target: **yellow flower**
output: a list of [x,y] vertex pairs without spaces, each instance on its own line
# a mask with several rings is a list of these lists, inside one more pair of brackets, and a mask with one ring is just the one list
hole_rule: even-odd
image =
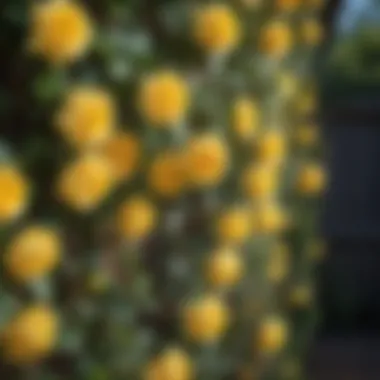
[[289,25],[283,22],[279,21],[273,21],[268,24],[264,26],[264,28],[261,33],[259,43],[261,51],[265,54],[274,58],[282,58],[292,49],[293,43],[293,37]]
[[106,140],[113,133],[116,122],[116,111],[113,99],[109,94],[100,88],[90,87],[77,87],[70,91],[57,115],[57,126],[63,137],[67,142],[76,148],[86,148],[98,145]]
[[198,10],[195,16],[193,28],[195,40],[206,52],[213,54],[224,53],[233,50],[239,43],[241,35],[241,27],[237,16],[229,6],[221,4],[213,4],[205,6]]
[[234,133],[236,134],[238,138],[244,141],[252,137],[257,130],[259,126],[260,120],[260,113],[258,107],[255,102],[248,98],[242,97],[235,100],[232,111],[232,125]]
[[321,166],[317,164],[308,164],[303,166],[300,170],[298,174],[297,181],[296,185],[299,192],[304,195],[310,195],[312,196],[320,194],[324,190],[326,182],[326,177],[325,172]]
[[126,180],[130,179],[136,170],[139,162],[141,151],[140,143],[136,137],[128,133],[120,132],[108,139],[102,147],[102,153],[108,160],[111,166],[117,180]]
[[235,285],[241,278],[243,274],[244,270],[244,264],[240,255],[235,251],[229,248],[223,248],[215,251],[208,259],[206,263],[206,276],[210,284],[217,287],[226,287]]
[[313,124],[307,124],[299,127],[296,131],[295,136],[295,140],[298,145],[302,147],[308,148],[312,147],[316,145],[319,139],[319,131],[317,126]]
[[269,164],[277,165],[283,163],[286,157],[286,141],[283,133],[273,130],[268,132],[267,132],[261,136],[257,143],[257,157],[259,161],[264,163]]
[[121,205],[118,212],[118,226],[121,236],[127,239],[136,240],[142,239],[146,237],[151,233],[157,222],[157,211],[154,205],[147,199],[141,196],[133,196],[133,197],[126,199]]
[[319,44],[322,40],[324,35],[324,32],[321,24],[315,20],[314,19],[310,19],[304,21],[301,26],[301,37],[303,41],[306,45],[313,46],[315,46]]
[[162,352],[149,364],[143,380],[190,380],[194,379],[194,372],[191,360],[188,354],[179,348],[168,348]]
[[262,353],[269,354],[275,354],[282,350],[285,346],[287,342],[288,338],[288,325],[281,317],[277,316],[267,316],[261,323],[258,330],[257,338],[257,342],[258,348]]
[[185,117],[190,105],[190,94],[189,87],[185,80],[179,75],[172,71],[161,71],[152,74],[144,79],[139,90],[138,97],[138,105],[142,114],[148,122],[155,126],[163,128],[172,128],[178,126],[178,124]]
[[194,137],[189,142],[186,151],[186,163],[189,180],[193,185],[202,186],[210,186],[219,184],[224,178],[229,167],[229,153],[226,144],[221,138],[216,135],[210,133]]
[[303,308],[307,307],[312,303],[313,299],[313,289],[308,285],[298,285],[291,290],[289,298],[291,305],[297,308]]
[[288,247],[281,243],[275,246],[270,253],[269,259],[266,272],[269,280],[274,283],[279,283],[284,280],[287,275],[289,271],[290,263],[290,256]]
[[220,242],[228,244],[237,243],[244,243],[248,239],[252,232],[252,227],[250,211],[246,208],[240,207],[233,207],[222,212],[222,213],[217,221],[216,230],[218,238]]
[[257,214],[257,228],[259,232],[264,233],[273,233],[281,231],[286,228],[289,222],[288,217],[284,211],[276,202],[272,201],[267,201],[258,207]]
[[165,197],[176,197],[183,191],[186,185],[187,178],[185,164],[183,155],[178,152],[169,151],[159,155],[153,162],[148,175],[148,182],[152,190],[158,194]]
[[35,225],[27,228],[21,232],[12,240],[5,253],[4,264],[7,271],[14,280],[19,281],[29,281],[45,275],[55,269],[61,257],[61,241],[56,231],[46,227]]
[[59,199],[68,206],[76,211],[83,212],[91,211],[100,205],[110,193],[114,186],[115,180],[111,167],[106,159],[99,155],[92,155],[81,156],[66,167],[61,173],[58,179],[57,189]]
[[302,2],[302,0],[276,0],[276,8],[281,11],[292,11],[296,10],[301,6]]
[[242,180],[242,184],[243,190],[248,197],[253,200],[261,199],[273,196],[278,187],[279,174],[277,169],[271,165],[261,164],[262,165],[253,164],[246,169],[243,173]]
[[30,32],[30,45],[33,51],[48,61],[55,64],[61,64],[70,63],[79,59],[86,53],[92,40],[93,34],[92,24],[88,15],[83,7],[79,4],[73,1],[67,0],[51,0],[37,5],[32,10]]
[[25,211],[29,197],[29,187],[26,180],[16,168],[6,164],[0,164],[0,224],[12,221],[21,215]]
[[4,329],[2,337],[2,343],[3,353],[7,361],[16,364],[29,364],[41,360],[53,350],[57,340],[59,325],[57,315],[53,310],[46,306],[41,306],[31,306],[20,312]]
[[183,328],[188,337],[192,340],[199,343],[212,343],[217,341],[223,337],[229,325],[230,319],[230,313],[228,308],[220,298],[212,295],[206,295],[191,301],[184,307],[183,314]]

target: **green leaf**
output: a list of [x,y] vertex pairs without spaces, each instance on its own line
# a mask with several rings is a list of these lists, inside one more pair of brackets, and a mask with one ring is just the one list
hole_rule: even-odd
[[67,80],[65,70],[57,68],[55,69],[51,69],[45,72],[43,72],[34,80],[33,87],[34,93],[38,100],[44,103],[49,102],[58,98],[62,94],[65,89],[67,85]]

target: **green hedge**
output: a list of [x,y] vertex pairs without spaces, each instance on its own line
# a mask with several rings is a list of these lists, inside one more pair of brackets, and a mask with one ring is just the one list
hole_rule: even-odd
[[316,317],[313,293],[313,272],[322,250],[316,239],[316,204],[326,179],[320,163],[314,84],[310,67],[322,31],[316,21],[321,1],[264,1],[85,1],[53,0],[30,2],[4,0],[0,31],[4,85],[0,88],[1,146],[0,183],[0,209],[2,265],[0,294],[1,374],[10,379],[145,379],[149,380],[302,379],[302,362]]

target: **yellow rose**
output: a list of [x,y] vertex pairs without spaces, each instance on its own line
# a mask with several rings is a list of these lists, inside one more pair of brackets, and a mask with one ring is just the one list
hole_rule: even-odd
[[290,262],[290,257],[289,250],[287,246],[283,244],[276,244],[276,246],[271,250],[268,263],[266,272],[269,280],[274,283],[277,284],[284,280],[286,276],[287,276],[289,272]]
[[244,193],[251,199],[254,200],[266,198],[271,197],[275,193],[278,188],[279,176],[278,170],[271,165],[260,164],[262,165],[253,164],[246,169],[243,173],[242,180],[242,185]]
[[143,379],[146,380],[189,380],[194,379],[194,372],[191,360],[187,353],[180,349],[176,348],[168,348],[159,354],[148,366],[147,370]]
[[260,137],[257,143],[257,157],[259,161],[268,164],[278,165],[284,162],[286,158],[287,147],[286,144],[286,140],[282,132],[273,130],[265,133]]
[[35,225],[27,228],[22,231],[13,238],[6,250],[4,258],[4,265],[7,271],[14,280],[19,281],[29,281],[47,274],[55,269],[61,257],[61,241],[56,231],[47,227]]
[[193,341],[200,343],[212,343],[217,341],[223,337],[229,325],[230,317],[229,309],[221,299],[215,296],[210,295],[206,295],[198,299],[190,301],[184,308],[183,313],[183,327],[186,334]]
[[186,185],[187,179],[185,163],[183,155],[178,152],[168,151],[169,152],[162,153],[157,157],[156,157],[151,166],[148,176],[148,182],[152,190],[158,194],[165,197],[176,197],[183,191]]
[[251,214],[247,208],[239,207],[233,207],[222,212],[222,213],[217,221],[216,230],[219,241],[226,244],[235,244],[244,243],[248,239],[252,232]]
[[229,167],[229,153],[226,144],[221,138],[213,134],[209,133],[198,136],[192,138],[188,143],[185,156],[188,175],[190,183],[197,186],[210,186],[219,184],[224,178]]
[[255,102],[248,98],[242,97],[235,100],[232,111],[232,124],[233,130],[237,137],[243,141],[248,139],[252,137],[255,133],[259,127],[260,119],[260,113],[258,107]]
[[293,44],[293,38],[291,30],[288,24],[280,21],[273,21],[268,24],[264,26],[263,30],[261,32],[259,43],[260,51],[267,55],[271,57],[280,59],[284,57],[292,48]]
[[226,287],[235,285],[242,277],[244,270],[244,264],[240,255],[235,251],[229,248],[221,248],[212,253],[208,259],[206,263],[206,276],[210,284],[217,287]]
[[171,71],[161,71],[148,75],[143,81],[139,90],[138,97],[138,105],[142,114],[146,120],[154,126],[164,128],[172,128],[177,126],[185,117],[190,105],[190,94],[189,87],[185,80],[178,74]]
[[59,130],[66,141],[77,149],[87,148],[97,145],[106,141],[114,131],[116,120],[116,111],[114,102],[110,94],[99,88],[91,87],[79,87],[71,90],[68,94],[62,106],[58,112],[56,122]]
[[239,43],[241,35],[241,28],[239,20],[237,16],[229,6],[221,4],[211,4],[200,8],[195,16],[193,28],[195,40],[206,52],[215,54],[228,52],[234,49]]
[[116,179],[121,180],[129,180],[136,171],[139,161],[141,153],[141,148],[140,143],[136,137],[129,133],[119,132],[106,141],[102,148],[102,154],[108,159]]
[[296,185],[299,192],[304,195],[308,195],[312,196],[320,194],[324,190],[326,182],[326,177],[325,172],[321,166],[317,164],[305,164],[299,171]]
[[274,233],[279,232],[286,228],[289,222],[288,217],[284,211],[276,202],[272,201],[267,201],[260,205],[257,210],[257,228],[259,232],[264,233]]
[[16,167],[5,164],[0,164],[0,224],[12,221],[21,215],[25,211],[29,198],[29,187],[26,180]]
[[91,211],[97,207],[103,202],[113,189],[115,182],[111,166],[105,158],[99,155],[87,155],[78,158],[67,166],[61,173],[58,179],[57,190],[59,199],[65,204],[76,211],[83,212]]
[[32,51],[41,56],[48,61],[55,64],[60,64],[71,63],[81,58],[87,51],[93,38],[93,29],[92,24],[88,15],[84,8],[79,3],[69,0],[53,0],[39,3],[33,7],[31,15],[30,36],[30,44]]
[[20,312],[3,330],[2,341],[3,354],[8,362],[15,364],[29,364],[41,360],[53,350],[57,340],[59,325],[57,315],[53,310],[46,306],[41,306],[31,306]]
[[267,354],[275,354],[282,350],[285,346],[287,342],[288,338],[288,325],[281,317],[277,316],[268,316],[262,320],[258,330],[257,337],[257,345],[260,352]]
[[121,205],[118,211],[118,228],[122,237],[132,240],[137,240],[145,238],[151,233],[157,222],[157,211],[154,205],[147,199],[141,196],[133,196],[133,197],[126,199]]

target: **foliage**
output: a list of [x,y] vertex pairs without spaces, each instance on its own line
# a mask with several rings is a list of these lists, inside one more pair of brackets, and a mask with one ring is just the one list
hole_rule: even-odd
[[14,379],[73,379],[77,380],[130,379],[156,380],[302,379],[301,362],[315,317],[312,286],[316,258],[315,233],[315,207],[324,183],[324,173],[318,163],[320,154],[316,126],[316,96],[310,72],[314,49],[320,35],[313,26],[303,33],[305,22],[316,18],[321,1],[260,1],[128,0],[89,1],[45,0],[28,6],[21,0],[6,0],[2,6],[0,41],[3,55],[1,72],[0,113],[1,123],[0,208],[2,263],[0,296],[1,376]]
[[380,79],[379,53],[380,49],[379,42],[380,29],[375,25],[367,24],[369,25],[362,25],[357,32],[343,37],[335,43],[329,56],[328,67],[330,74],[335,76],[338,80],[355,83],[355,84],[376,85]]

